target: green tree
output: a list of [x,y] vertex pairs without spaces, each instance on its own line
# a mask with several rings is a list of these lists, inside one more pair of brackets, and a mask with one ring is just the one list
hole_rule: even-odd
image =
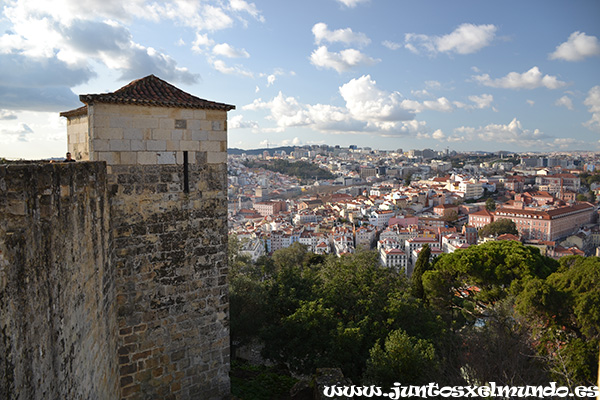
[[429,244],[425,244],[421,250],[417,258],[413,272],[411,276],[411,291],[414,296],[419,299],[425,301],[425,292],[424,292],[422,279],[423,273],[430,269],[430,262],[431,250]]
[[496,205],[495,201],[491,198],[488,198],[485,203],[485,209],[490,212],[495,210],[496,209]]
[[597,383],[598,350],[600,342],[600,258],[594,257],[569,256],[560,259],[560,269],[545,279],[533,279],[527,282],[517,298],[516,307],[518,312],[528,318],[534,339],[539,343],[538,348],[540,355],[546,358],[551,370],[552,378],[571,387],[579,385],[591,385]]
[[509,234],[518,235],[518,231],[515,224],[512,220],[508,219],[500,219],[489,224],[485,226],[479,230],[479,236],[481,237],[496,236],[504,234]]
[[[376,252],[364,251],[351,256],[339,258],[334,256],[327,257],[322,264],[299,267],[276,268],[273,276],[267,283],[267,307],[273,318],[260,335],[265,345],[263,355],[272,360],[285,363],[298,373],[310,374],[319,366],[339,366],[353,381],[358,381],[362,375],[371,349],[377,339],[383,339],[387,335],[389,319],[387,311],[388,299],[392,293],[398,293],[407,287],[405,279],[379,266]],[[277,264],[285,264],[282,259]],[[284,253],[278,253],[284,258]]]
[[505,298],[508,294],[519,291],[526,280],[537,277],[544,279],[558,268],[557,262],[540,254],[539,249],[521,244],[515,241],[493,241],[440,256],[433,268],[423,274],[423,285],[428,302],[443,314],[448,322],[452,322],[456,329],[468,322],[472,323],[483,316],[487,309],[496,302]]
[[463,372],[468,377],[468,381],[479,384],[484,384],[492,381],[499,385],[509,386],[544,385],[549,381],[546,365],[537,355],[534,345],[534,340],[529,333],[527,323],[514,314],[514,297],[509,297],[492,305],[487,311],[485,317],[480,323],[465,327],[460,333],[463,345],[463,350],[460,355]]
[[401,330],[396,330],[391,332],[385,340],[383,347],[378,343],[371,349],[364,380],[368,384],[375,384],[383,386],[392,387],[394,382],[408,383],[417,385],[426,384],[439,378],[439,365],[433,344],[427,340],[411,337],[405,332]]

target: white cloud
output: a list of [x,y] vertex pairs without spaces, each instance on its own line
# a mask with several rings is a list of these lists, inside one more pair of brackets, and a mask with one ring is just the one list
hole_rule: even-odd
[[23,123],[18,123],[12,128],[4,129],[0,130],[0,142],[5,143],[13,143],[18,141],[23,142],[28,142],[30,137],[34,132],[27,124]]
[[392,41],[386,40],[382,42],[382,45],[391,50],[396,50],[402,47],[402,45]]
[[359,46],[365,46],[370,43],[370,39],[363,33],[354,33],[351,28],[339,29],[334,31],[330,31],[325,23],[318,23],[313,26],[312,31],[315,38],[315,43],[319,45],[322,41],[326,41],[330,43],[340,42],[346,45],[355,44]]
[[433,139],[440,140],[444,140],[446,136],[445,135],[442,130],[438,129],[437,130],[433,132],[432,137]]
[[13,120],[17,119],[17,115],[12,112],[8,110],[0,110],[0,120]]
[[339,73],[361,66],[368,66],[373,65],[380,61],[369,57],[357,50],[353,49],[347,49],[337,53],[335,52],[329,52],[326,46],[321,46],[311,54],[310,59],[312,64],[318,67],[335,69]]
[[[42,104],[41,99],[48,99],[53,103],[65,104],[66,94],[70,93],[69,88],[86,82],[94,76],[98,65],[120,72],[120,79],[127,80],[154,73],[169,81],[192,83],[199,81],[199,76],[182,67],[169,54],[135,41],[129,27],[134,20],[146,20],[156,24],[163,21],[194,29],[196,36],[191,48],[194,52],[201,53],[215,42],[206,34],[231,27],[239,20],[246,23],[243,17],[249,15],[259,21],[265,21],[255,4],[244,0],[212,1],[167,0],[158,2],[143,0],[116,1],[72,0],[43,1],[39,0],[9,1],[3,2],[4,33],[0,33],[0,63],[3,71],[19,70],[24,67],[31,78],[20,88],[14,80],[7,88],[0,88],[20,98],[11,100],[15,104],[27,103],[30,98],[30,89],[37,83],[46,88],[46,93],[39,96],[37,103]],[[228,57],[248,57],[248,52],[217,44],[215,54]],[[216,63],[222,72],[247,74],[241,67],[229,68],[222,63]],[[47,110],[49,106],[42,105],[37,108]],[[181,38],[177,45],[185,44]]]
[[196,34],[196,38],[193,43],[192,46],[192,50],[197,53],[201,53],[202,52],[204,47],[208,47],[213,45],[214,44],[214,40],[210,39],[207,34],[200,34],[198,31]]
[[230,58],[249,58],[250,56],[248,52],[244,49],[236,49],[232,47],[226,43],[222,43],[214,46],[213,49],[213,54]]
[[447,139],[451,142],[480,140],[490,142],[511,144],[535,149],[540,148],[548,149],[565,148],[581,142],[571,138],[555,138],[545,134],[538,129],[531,130],[523,128],[522,123],[515,118],[508,124],[491,124],[481,127],[468,127],[464,126],[454,129],[455,134]]
[[589,90],[587,98],[584,101],[584,105],[588,106],[588,111],[592,114],[592,118],[588,121],[583,124],[591,130],[600,131],[600,86],[594,86]]
[[496,26],[490,24],[486,25],[475,25],[466,23],[461,25],[449,34],[441,36],[430,36],[422,34],[409,33],[405,35],[405,47],[412,52],[418,54],[423,51],[432,55],[439,53],[446,53],[469,54],[474,53],[490,45],[495,36]]
[[267,87],[273,85],[276,80],[276,75],[274,74],[272,74],[267,77]]
[[534,100],[526,100],[527,104],[530,104],[528,105],[532,106],[536,103],[535,102]]
[[558,106],[563,106],[570,110],[574,110],[573,105],[571,98],[565,95],[560,98],[556,100],[555,105]]
[[479,109],[489,108],[491,105],[493,101],[493,96],[490,94],[482,94],[481,96],[473,95],[474,96],[469,96],[468,99],[474,103],[475,103],[475,107]]
[[346,6],[346,7],[353,8],[357,6],[358,4],[362,3],[366,3],[371,0],[336,0],[340,3]]
[[587,57],[596,56],[600,55],[600,44],[597,37],[593,36],[589,36],[582,32],[576,31],[570,35],[567,41],[557,46],[555,51],[549,55],[549,59],[560,59],[568,61],[580,61]]
[[346,103],[345,107],[322,104],[301,104],[296,98],[284,96],[281,92],[274,98],[268,101],[257,99],[252,103],[241,108],[252,111],[265,110],[269,111],[268,119],[275,122],[276,128],[262,130],[283,132],[288,128],[301,126],[308,127],[320,132],[333,133],[371,134],[388,137],[422,134],[427,132],[426,122],[422,121],[416,121],[412,112],[404,108],[399,93],[390,93],[378,89],[375,83],[368,75],[352,80],[340,87],[340,93]]
[[258,122],[254,121],[244,121],[242,115],[236,115],[228,119],[228,129],[234,130],[237,129],[252,129],[253,131],[257,131],[259,127],[259,126]]
[[245,76],[246,77],[253,78],[253,74],[239,66],[231,67],[227,66],[225,62],[221,60],[211,60],[214,69],[224,74],[233,75]]
[[376,86],[376,82],[368,75],[352,80],[340,87],[339,91],[346,102],[346,106],[352,116],[356,119],[362,121],[396,121],[409,120],[414,118],[414,114],[410,112],[410,108],[404,106],[399,93],[395,92],[389,93],[379,90]]
[[132,15],[142,18],[154,18],[154,10],[142,1],[135,0],[123,3],[115,1],[94,2],[63,0],[59,3],[27,0],[8,3],[3,10],[5,19],[10,25],[4,34],[0,36],[0,62],[3,72],[0,84],[4,99],[0,100],[0,106],[6,108],[18,108],[24,105],[28,109],[47,110],[80,104],[70,88],[86,82],[96,75],[93,68],[96,62],[119,72],[122,80],[133,79],[150,74],[156,74],[167,80],[191,83],[197,82],[198,76],[179,66],[173,58],[154,49],[135,42],[130,32],[123,22],[129,22]]
[[283,146],[298,146],[302,145],[302,139],[301,141],[298,137],[294,137],[294,138],[290,140],[288,139],[282,141],[281,144]]
[[478,75],[473,76],[474,80],[486,86],[498,88],[517,89],[533,89],[541,87],[545,87],[549,89],[556,89],[564,86],[567,84],[561,81],[555,76],[543,75],[537,66],[535,66],[522,74],[515,72],[511,72],[504,77],[492,80],[488,74]]
[[230,0],[230,8],[235,11],[241,11],[245,12],[249,14],[253,17],[261,22],[265,21],[264,17],[261,14],[256,7],[255,3],[248,3],[243,0]]

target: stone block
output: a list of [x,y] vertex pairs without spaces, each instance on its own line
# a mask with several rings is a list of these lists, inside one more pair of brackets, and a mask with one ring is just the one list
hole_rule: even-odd
[[134,165],[138,163],[137,156],[137,152],[121,152],[120,156],[121,158],[121,163],[123,164]]
[[152,132],[152,139],[155,140],[164,140],[162,141],[171,140],[172,138],[172,130],[162,129],[153,129]]
[[158,163],[158,159],[157,154],[156,152],[138,152],[138,163],[140,164],[151,165],[155,165]]
[[111,116],[110,119],[109,124],[109,128],[113,129],[116,128],[124,129],[125,128],[131,128],[132,126],[132,118],[128,116]]
[[92,151],[109,151],[110,147],[109,142],[109,140],[103,139],[94,139],[92,142]]
[[193,110],[193,119],[199,120],[203,120],[206,119],[206,111],[204,110]]
[[180,145],[180,141],[176,140],[167,140],[166,143],[166,150],[169,151],[177,151],[181,150]]
[[130,151],[131,147],[130,140],[110,140],[109,142],[110,150],[113,151]]
[[135,139],[130,141],[132,151],[142,151],[146,150],[146,142],[142,140],[135,140]]
[[203,141],[205,142],[200,142],[200,150],[202,151],[206,151],[207,153],[214,152],[220,152],[221,150],[221,142],[217,141]]
[[208,131],[212,130],[212,122],[210,121],[209,121],[204,120],[200,121],[200,129],[203,131]]
[[123,138],[126,139],[132,140],[133,139],[137,140],[141,140],[145,137],[144,136],[142,129],[138,128],[127,128],[123,130]]
[[207,163],[210,164],[219,164],[226,163],[227,161],[227,153],[225,152],[208,152],[207,155]]
[[208,140],[211,141],[227,141],[227,131],[209,131],[208,134]]
[[194,130],[200,130],[201,128],[201,121],[197,119],[192,119],[188,121],[187,128],[188,129],[193,131]]
[[176,164],[176,153],[174,152],[158,152],[157,155],[157,163],[160,164]]
[[195,110],[189,109],[181,109],[181,110],[177,119],[193,119]]
[[172,130],[171,133],[171,139],[175,141],[179,141],[183,140],[184,135],[184,131],[182,130]]
[[207,131],[203,131],[195,130],[193,131],[191,131],[191,139],[195,141],[204,141],[209,140],[209,134]]
[[157,118],[153,117],[147,117],[143,116],[145,117],[138,117],[134,119],[133,120],[132,127],[135,128],[145,128],[158,129],[159,127],[159,121]]
[[95,154],[99,155],[98,156],[98,161],[104,161],[108,164],[120,164],[120,154],[117,152],[99,152]]
[[104,128],[100,129],[96,129],[95,132],[95,138],[104,139],[123,139],[123,129],[121,128]]
[[174,129],[175,125],[174,123],[174,119],[168,118],[163,118],[159,120],[159,129],[166,130],[170,130]]
[[185,140],[180,142],[180,146],[182,151],[199,151],[200,149],[200,142],[189,140]]
[[149,140],[146,142],[146,146],[147,150],[152,151],[165,151],[166,149],[166,140]]

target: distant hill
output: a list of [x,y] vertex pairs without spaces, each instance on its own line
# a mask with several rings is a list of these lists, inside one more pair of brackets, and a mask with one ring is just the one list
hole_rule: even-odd
[[250,149],[249,150],[234,148],[228,148],[227,152],[231,155],[241,155],[244,153],[248,155],[261,155],[264,151],[268,151],[271,156],[276,152],[285,151],[288,155],[298,147],[284,146],[281,147],[272,148]]
[[312,180],[319,179],[334,179],[335,177],[332,173],[325,169],[321,168],[317,165],[306,161],[298,161],[291,163],[286,160],[275,159],[271,161],[245,161],[244,164],[249,168],[262,168],[281,173],[286,175],[295,176],[302,180],[305,183]]

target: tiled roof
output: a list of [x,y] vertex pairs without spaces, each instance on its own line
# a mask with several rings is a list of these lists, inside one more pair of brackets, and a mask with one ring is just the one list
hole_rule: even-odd
[[[199,98],[183,91],[153,75],[148,76],[134,81],[112,93],[96,94],[85,94],[79,96],[80,101],[88,105],[96,103],[103,103],[126,104],[168,107],[200,109],[209,109],[229,111],[235,109],[235,105],[214,102]],[[66,117],[87,113],[87,106],[59,114]]]

